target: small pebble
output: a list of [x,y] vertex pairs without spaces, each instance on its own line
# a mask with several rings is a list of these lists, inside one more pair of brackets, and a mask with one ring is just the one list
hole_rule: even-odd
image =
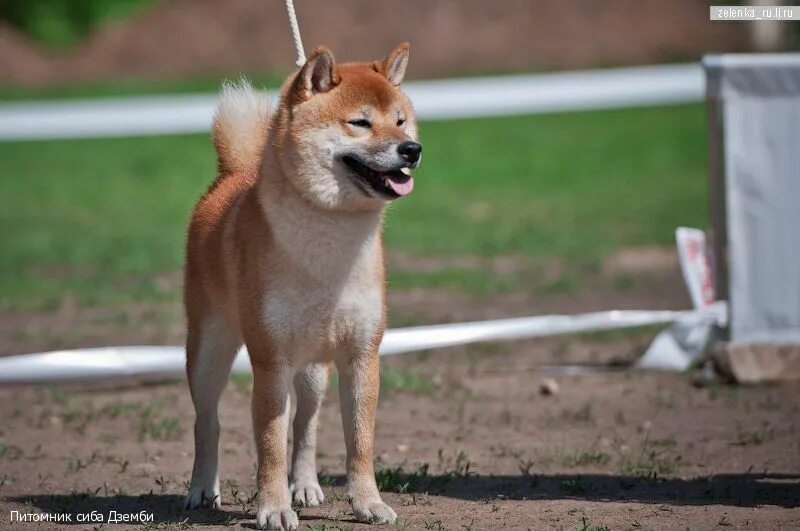
[[551,378],[543,378],[540,382],[539,390],[540,394],[547,396],[551,396],[555,395],[559,393],[559,386],[555,379]]

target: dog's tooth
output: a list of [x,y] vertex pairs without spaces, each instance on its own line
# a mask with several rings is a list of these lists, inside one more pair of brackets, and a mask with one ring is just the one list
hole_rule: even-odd
[[411,172],[409,168],[402,168],[400,171],[406,175],[409,176],[411,175]]

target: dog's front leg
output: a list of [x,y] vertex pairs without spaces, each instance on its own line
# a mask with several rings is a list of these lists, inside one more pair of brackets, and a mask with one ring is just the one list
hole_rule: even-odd
[[340,400],[347,453],[347,493],[352,505],[353,512],[359,521],[379,524],[395,522],[397,516],[394,510],[384,503],[380,496],[375,479],[373,457],[374,428],[379,388],[379,364],[377,350],[358,356],[338,363]]
[[290,489],[294,502],[306,506],[316,506],[324,501],[324,495],[318,481],[316,469],[316,452],[317,428],[320,408],[327,390],[328,380],[328,366],[324,363],[313,363],[298,371],[294,379],[297,401],[297,406],[294,422],[294,430]]
[[300,526],[297,514],[292,510],[287,478],[287,462],[286,457],[289,408],[289,388],[292,377],[292,372],[289,367],[261,356],[256,356],[251,358],[258,360],[253,362],[254,381],[252,398],[253,420],[258,458],[257,483],[259,493],[258,500],[257,525],[258,529],[283,530],[295,530]]

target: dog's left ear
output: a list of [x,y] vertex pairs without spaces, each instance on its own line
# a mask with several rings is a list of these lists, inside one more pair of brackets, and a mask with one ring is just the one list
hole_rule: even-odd
[[410,45],[407,41],[396,46],[383,61],[373,62],[373,68],[379,73],[383,74],[393,85],[398,86],[402,83],[408,66]]
[[307,100],[314,94],[329,91],[340,82],[340,77],[333,54],[326,46],[318,46],[309,56],[306,62],[298,74],[296,81],[296,93],[300,100]]

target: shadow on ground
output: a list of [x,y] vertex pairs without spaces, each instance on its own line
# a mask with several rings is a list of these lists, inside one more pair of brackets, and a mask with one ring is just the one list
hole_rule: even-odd
[[747,507],[766,505],[793,507],[800,505],[800,475],[747,473],[743,474],[724,474],[690,479],[670,478],[648,478],[620,475],[588,474],[568,474],[513,476],[471,476],[465,477],[431,476],[430,488],[426,489],[423,480],[416,490],[427,490],[433,494],[468,500],[478,500],[501,497],[513,500],[550,500],[569,499],[602,502],[627,501],[642,503],[682,505],[707,505],[711,503]]
[[[569,499],[599,502],[613,502],[626,501],[651,504],[686,505],[705,505],[712,504],[747,507],[770,505],[789,508],[800,506],[800,474],[727,474],[691,479],[659,479],[593,474],[509,476],[491,476],[471,475],[465,476],[409,475],[405,478],[398,476],[399,484],[405,492],[428,492],[432,495],[469,500],[503,499],[536,501]],[[15,496],[6,500],[28,505],[47,513],[83,514],[98,511],[107,517],[110,511],[125,514],[144,512],[153,515],[153,523],[226,524],[232,520],[250,519],[254,516],[227,504],[223,511],[203,510],[186,512],[183,508],[183,497],[175,495],[159,494],[104,496],[94,496],[87,494]],[[334,477],[334,485],[343,485],[344,477]]]

